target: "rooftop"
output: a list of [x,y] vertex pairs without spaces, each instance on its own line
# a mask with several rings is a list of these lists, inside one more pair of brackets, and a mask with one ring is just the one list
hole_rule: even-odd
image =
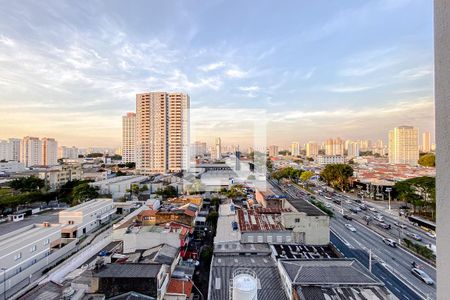
[[385,300],[392,299],[387,291],[384,287],[378,286],[371,286],[349,287],[329,287],[307,286],[298,286],[296,291],[300,298],[306,300],[368,300],[366,299],[375,300]]
[[103,206],[108,204],[112,204],[113,200],[108,198],[96,198],[98,199],[93,199],[82,203],[78,205],[68,208],[60,212],[60,213],[69,212],[79,211],[84,212],[92,212]]
[[[284,230],[284,229],[281,223],[281,210],[273,208],[266,208],[264,209],[257,209],[239,210],[237,211],[240,230],[241,232],[258,231],[275,231]],[[290,211],[288,210],[282,210],[285,211]]]
[[135,182],[139,182],[147,180],[148,178],[147,176],[131,175],[127,175],[129,176],[120,176],[107,179],[95,182],[89,183],[92,185],[96,186],[106,184],[112,184],[123,183],[129,181]]
[[337,255],[330,246],[313,246],[309,245],[289,244],[271,244],[270,247],[274,255],[278,259],[308,259],[331,258],[337,258]]
[[132,264],[108,264],[103,266],[98,272],[94,274],[94,277],[105,278],[156,278],[157,275],[162,267],[162,264]]
[[342,285],[346,286],[373,285],[377,285],[382,286],[383,284],[377,279],[365,268],[358,262],[354,259],[340,258],[338,259],[317,259],[313,260],[309,259],[291,260],[281,260],[280,262],[283,267],[290,278],[293,284],[304,285],[331,286],[335,286]]
[[239,268],[248,268],[255,272],[257,277],[258,300],[282,300],[287,299],[283,288],[283,284],[280,277],[277,266],[273,259],[269,256],[256,256],[214,256],[211,267],[210,290],[210,299],[215,300],[229,299],[230,288],[230,279],[232,279],[233,271]]
[[309,216],[328,216],[322,211],[316,207],[312,204],[305,200],[300,198],[293,198],[289,197],[287,201],[299,212],[301,212],[305,213]]
[[262,243],[257,243],[253,244],[251,243],[245,244],[238,242],[225,242],[223,243],[216,243],[214,246],[214,254],[219,255],[223,254],[228,255],[234,254],[239,255],[239,253],[253,253],[271,255],[271,248],[268,244]]

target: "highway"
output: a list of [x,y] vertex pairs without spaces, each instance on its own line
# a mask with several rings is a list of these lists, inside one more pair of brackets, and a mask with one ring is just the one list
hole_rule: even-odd
[[[368,254],[370,249],[374,263],[373,268],[374,274],[383,281],[388,289],[400,299],[436,299],[436,289],[435,285],[429,286],[413,275],[410,271],[413,260],[436,282],[436,269],[409,252],[399,247],[393,248],[383,243],[381,234],[390,235],[394,235],[395,229],[385,230],[373,225],[366,226],[366,222],[360,223],[355,220],[349,221],[343,218],[341,211],[341,206],[333,203],[329,200],[323,197],[316,195],[316,199],[328,204],[335,211],[335,217],[330,219],[330,225],[332,232],[331,239],[334,245],[346,256],[354,257],[363,264],[368,267]],[[286,195],[292,197],[308,199],[309,195],[304,191],[294,185],[288,186],[281,186],[273,181],[269,181],[274,185],[278,187]],[[354,205],[353,203],[346,203],[342,201],[344,212]],[[351,223],[356,229],[355,233],[345,227],[345,223]],[[362,211],[351,217],[360,218]],[[398,230],[395,235],[398,239]]]

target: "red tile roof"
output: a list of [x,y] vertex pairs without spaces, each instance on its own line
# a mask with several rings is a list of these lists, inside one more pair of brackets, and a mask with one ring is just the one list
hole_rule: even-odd
[[185,294],[188,299],[191,295],[193,285],[191,281],[171,278],[168,285],[167,289],[167,293]]

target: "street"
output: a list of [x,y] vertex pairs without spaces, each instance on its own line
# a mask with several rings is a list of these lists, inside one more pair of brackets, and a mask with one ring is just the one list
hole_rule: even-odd
[[[381,233],[389,236],[398,238],[398,233],[395,229],[387,230],[382,229],[375,231],[366,225],[366,223],[361,223],[344,219],[342,215],[342,208],[347,212],[350,207],[357,205],[352,202],[347,204],[342,198],[341,204],[343,206],[332,203],[333,198],[327,199],[319,195],[315,195],[316,199],[324,203],[328,203],[330,208],[334,210],[335,216],[330,221],[330,225],[332,232],[332,240],[341,252],[346,256],[351,249],[351,255],[368,267],[368,256],[369,248],[372,252],[372,258],[379,264],[385,267],[389,272],[373,273],[377,276],[384,282],[389,290],[396,295],[401,295],[400,299],[413,299],[411,295],[419,294],[425,300],[428,296],[431,300],[436,298],[436,289],[435,285],[429,286],[413,275],[410,271],[413,260],[436,282],[436,270],[435,268],[411,253],[399,247],[393,248],[383,243]],[[294,185],[290,185],[283,186],[279,185],[274,181],[270,181],[289,197],[301,197],[305,199],[309,197],[308,193]],[[354,233],[344,226],[350,222],[356,230]],[[386,216],[385,212],[379,212],[384,216],[386,220],[393,222],[393,217]],[[364,213],[359,211],[353,218],[358,217]],[[339,237],[343,242],[339,243],[336,238]],[[408,226],[407,230],[413,230],[412,226]],[[421,231],[421,236],[425,235]],[[398,284],[400,280],[403,284]],[[416,299],[421,299],[415,295]],[[364,214],[372,213],[369,211]]]

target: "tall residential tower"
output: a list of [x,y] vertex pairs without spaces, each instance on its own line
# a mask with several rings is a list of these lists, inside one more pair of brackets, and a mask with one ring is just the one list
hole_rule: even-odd
[[136,130],[136,114],[131,112],[122,117],[122,159],[123,163],[127,163],[136,162],[135,150]]
[[189,116],[190,100],[188,95],[183,93],[151,92],[136,95],[136,139],[135,143],[136,159],[136,169],[143,174],[158,173],[177,172],[188,169],[189,161]]
[[418,129],[411,126],[401,126],[389,131],[389,163],[396,164],[402,164],[417,165],[419,157],[418,136]]

